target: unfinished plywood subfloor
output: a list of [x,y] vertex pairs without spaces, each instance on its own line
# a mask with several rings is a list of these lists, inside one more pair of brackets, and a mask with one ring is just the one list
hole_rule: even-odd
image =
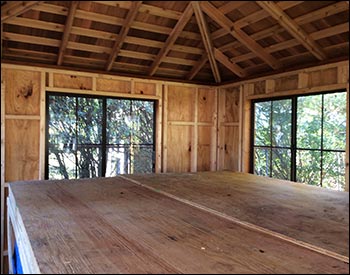
[[349,273],[349,267],[346,263],[259,232],[247,228],[140,186],[122,177],[107,178],[65,181],[39,181],[11,183],[9,187],[10,191],[9,208],[14,209],[10,219],[14,224],[18,220],[23,220],[23,228],[28,236],[35,258],[29,260],[37,262],[41,273],[259,273]]
[[138,181],[143,184],[220,212],[238,219],[270,230],[347,257],[349,256],[349,193],[332,191],[321,188],[248,174],[225,171],[219,173],[215,172],[145,175],[128,175],[127,177]]

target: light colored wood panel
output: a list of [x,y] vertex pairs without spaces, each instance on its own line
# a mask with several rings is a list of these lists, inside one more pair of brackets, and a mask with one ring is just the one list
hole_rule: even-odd
[[240,100],[239,91],[239,87],[232,87],[234,88],[225,89],[225,95],[226,93],[225,100],[225,112],[224,121],[227,122],[239,122],[239,98]]
[[86,90],[92,90],[92,78],[90,77],[86,77],[74,75],[62,74],[54,73],[53,77],[54,83],[54,87],[59,88],[68,88]]
[[155,83],[151,83],[137,82],[135,81],[134,87],[134,91],[133,92],[137,94],[154,95],[156,95],[156,85]]
[[215,98],[216,96],[215,89],[209,89],[199,88],[198,91],[198,122],[205,122],[212,123],[214,118],[216,106],[215,105],[216,101]]
[[239,167],[239,133],[239,127],[225,127],[225,131],[224,152],[225,152],[224,159],[224,170],[237,171],[238,171]]
[[[39,183],[9,185],[12,209],[19,209],[18,214],[23,220],[22,227],[31,241],[31,248],[35,251],[32,263],[37,262],[41,273],[102,273],[231,273],[289,273],[348,273],[348,264],[307,249],[244,225],[235,219],[224,218],[219,213],[184,200],[157,191],[125,177],[67,182],[57,181],[45,184]],[[40,242],[47,235],[45,246]],[[59,230],[68,226],[70,230]],[[66,259],[70,259],[69,266]]]
[[348,264],[349,244],[349,212],[348,204],[349,198],[348,193],[329,190],[318,187],[249,174],[228,172],[212,173],[204,173],[176,175],[176,177],[165,175],[129,176],[146,185],[198,206],[207,207],[218,214],[223,213],[222,217],[235,219],[243,224],[244,222],[270,230],[264,232],[285,240],[325,255],[329,258],[333,257]]
[[212,133],[213,135],[212,127],[208,126],[202,126],[198,127],[198,146],[197,155],[198,153],[197,162],[197,171],[210,171],[211,167],[211,151]]
[[40,147],[39,149],[40,135],[40,121],[32,120],[6,120],[5,135],[6,143],[5,154],[6,170],[5,181],[9,182],[19,180],[26,180],[39,179],[39,155]]
[[167,137],[167,172],[190,172],[191,166],[191,152],[192,148],[191,139],[192,131],[193,127],[189,126],[178,126],[168,125],[167,130],[168,128]]
[[265,81],[259,81],[255,83],[254,84],[254,93],[255,95],[260,94],[265,94],[266,92],[266,85]]
[[5,106],[6,114],[15,115],[40,115],[40,88],[41,76],[39,72],[33,72],[29,71],[17,70],[6,69],[4,77],[5,78],[6,86],[5,92],[6,96],[6,102]]
[[130,93],[131,91],[131,82],[129,81],[117,80],[113,79],[109,79],[97,78],[96,81],[96,89],[100,91],[112,92],[125,93]]
[[282,91],[286,91],[296,89],[298,88],[298,75],[290,75],[292,76],[288,76],[280,78],[275,80],[275,91],[277,92]]
[[[0,254],[1,260],[1,274],[5,274],[4,267],[4,249],[5,249],[4,245],[5,241],[4,242],[6,232],[5,221],[6,214],[5,213],[5,83],[4,78],[1,78],[1,134],[1,174],[1,210],[0,208],[1,214],[1,245],[0,249],[1,255]],[[0,73],[3,74],[3,68]]]
[[196,89],[195,88],[179,86],[168,86],[168,121],[194,121],[194,111],[193,104],[196,93],[195,94]]
[[328,68],[330,69],[316,71],[309,74],[309,87],[321,86],[325,85],[336,84],[338,79],[337,78],[337,68]]

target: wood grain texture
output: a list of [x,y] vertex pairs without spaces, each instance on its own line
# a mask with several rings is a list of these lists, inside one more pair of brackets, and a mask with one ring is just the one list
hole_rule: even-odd
[[4,75],[2,75],[6,84],[5,91],[5,98],[6,102],[5,106],[6,114],[11,115],[40,115],[40,85],[41,77],[39,72],[26,71],[22,70],[4,70]]
[[127,176],[142,183],[171,194],[194,202],[236,218],[311,244],[348,257],[349,253],[349,193],[333,191],[311,186],[242,173],[225,172],[219,173],[205,172],[196,174],[166,175],[149,175],[141,177],[136,175]]
[[7,119],[5,126],[5,161],[6,165],[5,174],[5,182],[20,180],[31,180],[39,178],[39,156],[40,148],[39,150],[40,132],[40,120],[19,120]]
[[348,273],[349,268],[347,264],[312,251],[251,230],[217,216],[198,209],[137,185],[121,177],[111,178],[89,179],[69,181],[38,181],[10,183],[10,205],[21,218],[33,250],[35,258],[41,273],[259,273]]

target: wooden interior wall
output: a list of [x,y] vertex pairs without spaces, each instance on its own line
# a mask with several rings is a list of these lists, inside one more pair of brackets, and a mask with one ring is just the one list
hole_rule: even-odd
[[167,85],[164,90],[164,100],[163,143],[163,172],[185,172],[208,171],[216,170],[216,136],[217,128],[216,124],[217,116],[217,91],[213,88],[208,88],[188,87],[180,85]]
[[[251,125],[250,121],[251,111],[251,100],[256,99],[269,98],[292,95],[303,94],[309,94],[323,92],[340,90],[342,89],[347,90],[347,111],[349,108],[349,61],[344,61],[295,71],[247,81],[234,84],[237,86],[227,85],[220,88],[226,92],[236,88],[236,96],[234,100],[238,99],[238,86],[241,90],[241,98],[240,111],[242,111],[240,127],[242,127],[241,136],[241,144],[238,135],[236,138],[236,143],[241,145],[241,169],[238,169],[244,172],[249,172],[250,168],[249,162],[250,154],[250,133]],[[346,179],[345,190],[349,192],[349,110],[347,116],[347,134],[346,157]],[[237,111],[238,109],[238,104],[234,104]],[[219,108],[219,113],[222,108]]]
[[[156,101],[156,172],[185,172],[225,170],[249,172],[250,138],[250,107],[252,99],[344,89],[348,90],[348,106],[349,104],[349,61],[344,61],[326,65],[215,87],[209,87],[187,84],[82,72],[61,70],[48,68],[2,64],[1,125],[1,202],[4,203],[6,183],[10,181],[44,178],[45,134],[45,91],[85,94],[93,94],[141,99],[151,99]],[[1,215],[2,237],[4,232],[4,205]],[[347,181],[345,189],[349,190],[349,166],[347,166],[346,175]],[[349,141],[346,150],[346,163],[349,164]],[[349,140],[349,113],[347,119],[347,140]]]

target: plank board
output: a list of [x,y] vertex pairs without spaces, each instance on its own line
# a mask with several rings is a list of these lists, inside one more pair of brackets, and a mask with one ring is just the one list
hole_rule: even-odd
[[[10,193],[9,206],[12,210],[11,221],[14,225],[16,235],[21,229],[30,240],[33,257],[31,263],[36,262],[41,273],[257,273],[348,273],[349,269],[348,264],[273,237],[260,233],[147,189],[121,177],[63,181],[46,181],[16,182],[9,185]],[[20,229],[16,223],[16,217],[23,222]]]
[[180,197],[218,211],[247,222],[328,250],[349,257],[349,196],[347,192],[332,191],[317,187],[242,173],[235,173],[226,171],[221,173],[211,172],[206,172],[194,174],[169,174],[137,176],[133,175],[127,176],[142,183],[176,196]]

